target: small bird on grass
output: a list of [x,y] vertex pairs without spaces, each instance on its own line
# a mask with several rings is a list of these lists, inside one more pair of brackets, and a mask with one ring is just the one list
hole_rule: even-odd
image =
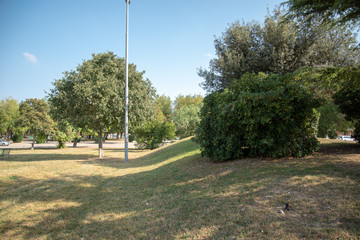
[[284,210],[289,211],[290,210],[290,206],[288,202],[287,204],[286,202]]

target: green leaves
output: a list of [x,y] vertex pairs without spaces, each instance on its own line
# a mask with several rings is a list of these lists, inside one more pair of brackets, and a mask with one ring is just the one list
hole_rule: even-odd
[[153,149],[157,148],[166,140],[173,140],[175,137],[175,125],[172,123],[165,121],[153,120],[155,121],[150,121],[145,124],[142,126],[137,128],[134,133],[134,139],[136,140],[139,147],[145,149]]
[[36,133],[48,135],[50,134],[53,128],[54,123],[49,114],[49,106],[44,100],[34,99],[27,99],[21,103],[19,108],[20,114],[20,118],[19,120],[21,125],[29,130],[32,134],[36,134]]
[[16,126],[16,122],[18,121],[19,115],[19,106],[18,102],[14,99],[10,98],[7,98],[0,101],[0,133],[6,133],[6,137],[8,137],[8,133],[15,130]]
[[194,135],[195,130],[198,126],[200,122],[200,117],[199,113],[203,105],[202,100],[203,102],[203,97],[200,95],[188,95],[184,96],[179,94],[175,101],[175,106],[173,116],[173,121],[176,127],[177,131],[177,135],[181,136],[182,138]]
[[360,24],[360,4],[358,0],[315,0],[317,1],[309,0],[290,0],[283,3],[289,6],[289,10],[288,14],[290,18],[305,16],[311,20],[315,16],[320,16],[326,21],[330,21],[334,24],[343,24],[347,22],[355,24]]
[[[125,61],[109,51],[108,53],[94,54],[92,59],[85,61],[77,67],[76,71],[65,72],[63,78],[54,82],[54,86],[49,95],[49,101],[52,107],[52,113],[55,118],[65,120],[75,127],[91,130],[98,133],[108,131],[119,132],[123,132],[124,126],[125,90]],[[155,104],[154,102],[155,90],[148,79],[143,80],[143,72],[138,72],[135,65],[129,64],[129,131],[141,125],[145,122],[154,118],[155,112]]]
[[201,145],[202,153],[215,161],[222,161],[240,158],[248,155],[253,156],[264,156],[279,157],[290,156],[301,157],[311,153],[317,149],[318,145],[316,138],[318,115],[313,109],[319,106],[313,96],[298,84],[287,81],[287,76],[271,75],[267,76],[251,74],[246,74],[239,80],[234,81],[229,90],[222,92],[215,92],[207,96],[204,100],[204,106],[201,111],[201,119],[200,126],[196,132],[196,141]]
[[356,37],[347,26],[337,26],[330,29],[321,24],[320,19],[315,19],[310,26],[304,19],[299,19],[288,21],[284,21],[284,14],[279,10],[274,10],[274,14],[266,16],[264,23],[252,22],[246,23],[237,21],[231,24],[222,35],[214,40],[214,44],[217,57],[211,60],[209,64],[209,70],[200,68],[198,72],[199,77],[204,77],[203,88],[209,92],[216,90],[223,90],[229,87],[234,79],[240,79],[243,74],[250,73],[261,73],[259,72],[280,74],[293,73],[299,68],[310,67],[330,66],[339,67],[346,67],[351,66],[360,62],[360,56]]

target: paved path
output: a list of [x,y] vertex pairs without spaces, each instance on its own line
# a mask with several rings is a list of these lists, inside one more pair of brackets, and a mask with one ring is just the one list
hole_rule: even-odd
[[[19,143],[12,143],[11,142],[9,146],[0,146],[0,148],[22,149],[29,149],[31,148],[32,140],[26,140]],[[115,148],[124,148],[124,141],[120,141],[108,140],[102,144],[104,149]],[[79,148],[97,148],[99,144],[93,141],[82,141],[77,144],[78,149]],[[55,141],[49,141],[48,143],[38,144],[35,143],[35,149],[53,148],[57,148],[58,143]],[[135,148],[135,144],[133,143],[129,143],[129,148]],[[73,143],[66,143],[66,146],[71,148],[73,145]]]

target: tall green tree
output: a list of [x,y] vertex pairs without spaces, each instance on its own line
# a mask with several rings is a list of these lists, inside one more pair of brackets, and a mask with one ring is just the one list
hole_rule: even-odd
[[341,113],[337,105],[335,104],[331,101],[327,101],[324,105],[317,109],[320,114],[320,117],[318,127],[318,137],[323,137],[321,138],[327,137],[335,139],[337,136],[337,131],[342,132],[348,131],[348,130],[353,128],[353,123],[345,119],[345,114]]
[[176,130],[177,135],[183,138],[186,137],[194,135],[196,129],[199,125],[201,118],[200,119],[200,114],[201,106],[199,105],[191,105],[187,106],[184,106],[180,108],[174,110],[174,112],[173,121],[176,127],[177,131]]
[[282,4],[289,6],[288,14],[290,18],[301,17],[308,17],[310,22],[313,17],[319,16],[328,21],[330,20],[333,24],[342,24],[347,23],[360,25],[360,1],[356,0],[299,0],[288,0]]
[[0,135],[5,132],[5,139],[9,139],[10,135],[14,130],[16,126],[16,122],[18,121],[19,115],[19,106],[18,101],[10,97],[0,101]]
[[233,79],[240,79],[243,74],[248,73],[258,73],[260,72],[281,74],[292,73],[300,68],[307,67],[332,66],[341,67],[352,66],[360,62],[360,50],[356,49],[357,43],[355,35],[350,29],[345,26],[337,26],[330,29],[321,24],[320,20],[314,20],[310,26],[303,19],[297,19],[289,21],[284,21],[284,14],[279,10],[275,10],[273,14],[266,16],[264,23],[254,22],[245,23],[237,21],[231,24],[220,37],[215,38],[214,43],[217,57],[212,59],[209,64],[209,69],[200,68],[198,71],[199,76],[204,78],[203,88],[209,92],[216,90],[222,90],[229,87]]
[[[75,127],[85,128],[98,133],[99,157],[103,157],[103,144],[102,135],[107,131],[119,132],[123,131],[124,127],[125,81],[125,62],[123,58],[119,58],[111,52],[96,54],[93,54],[92,59],[85,61],[77,67],[76,71],[65,72],[63,78],[54,82],[54,87],[49,94],[49,102],[51,103],[56,119],[63,118]],[[148,120],[153,118],[155,111],[155,90],[148,79],[143,78],[144,72],[138,72],[135,65],[129,64],[129,131],[139,126]]]
[[348,80],[343,83],[342,87],[333,97],[334,101],[339,107],[340,111],[346,115],[347,120],[353,121],[355,124],[355,131],[354,136],[357,141],[360,142],[360,84],[360,69],[354,69]]
[[170,98],[170,97],[163,95],[156,97],[156,105],[159,110],[160,110],[164,117],[166,121],[171,121],[172,109],[172,102]]
[[173,116],[173,121],[175,125],[177,130],[176,132],[178,136],[182,137],[186,137],[194,135],[194,133],[200,122],[200,111],[203,105],[203,97],[200,95],[180,95],[175,99],[175,104]]
[[33,140],[31,149],[33,150],[34,148],[36,135],[39,134],[45,135],[49,135],[53,129],[54,123],[49,114],[49,106],[45,100],[41,99],[31,98],[33,99],[27,99],[21,103],[19,108],[20,116],[19,121],[21,126],[25,127],[33,136]]

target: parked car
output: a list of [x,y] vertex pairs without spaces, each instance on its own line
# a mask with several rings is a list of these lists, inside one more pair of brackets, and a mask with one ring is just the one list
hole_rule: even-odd
[[345,141],[355,141],[355,139],[350,136],[345,136],[347,135],[343,136],[340,136],[339,139]]
[[0,145],[3,146],[9,146],[9,142],[8,142],[4,140],[0,140]]

